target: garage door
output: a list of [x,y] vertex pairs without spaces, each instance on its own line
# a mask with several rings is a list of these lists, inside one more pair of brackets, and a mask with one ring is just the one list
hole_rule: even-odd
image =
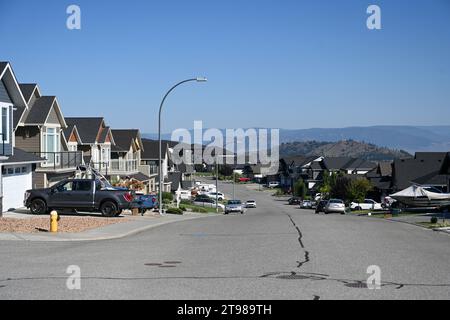
[[7,211],[11,209],[17,209],[23,207],[24,192],[29,189],[32,189],[32,181],[31,168],[28,164],[27,166],[5,167],[3,169],[3,210]]

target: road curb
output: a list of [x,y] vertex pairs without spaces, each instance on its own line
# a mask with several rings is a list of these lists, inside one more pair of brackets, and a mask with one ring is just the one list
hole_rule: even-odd
[[[45,239],[43,235],[29,234],[7,233],[0,233],[0,241],[14,241],[37,242],[76,242],[99,241],[119,239],[127,237],[141,233],[145,231],[165,225],[186,221],[204,218],[221,216],[219,215],[214,215],[210,214],[212,215],[195,216],[178,220],[165,221],[149,225],[134,229],[129,231],[114,235],[108,236],[103,236],[80,238],[51,238]],[[5,239],[1,239],[1,236],[5,236]],[[31,238],[36,237],[36,240]]]

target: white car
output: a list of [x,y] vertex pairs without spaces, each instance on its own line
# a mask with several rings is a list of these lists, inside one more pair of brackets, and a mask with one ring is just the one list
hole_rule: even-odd
[[254,208],[258,207],[256,205],[256,201],[254,200],[249,200],[247,201],[246,202],[245,207],[248,208]]
[[210,192],[206,194],[212,199],[216,200],[216,198],[220,201],[221,201],[225,200],[225,195],[223,193],[219,192],[218,193],[214,192]]
[[280,183],[276,181],[272,181],[268,183],[268,187],[271,188],[275,188],[280,186]]
[[364,202],[360,203],[358,203],[352,202],[350,206],[352,210],[357,210],[355,211],[364,210],[382,210],[382,204],[370,199],[365,199]]

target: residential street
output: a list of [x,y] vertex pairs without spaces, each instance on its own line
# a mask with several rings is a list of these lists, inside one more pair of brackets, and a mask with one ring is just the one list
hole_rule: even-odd
[[[448,235],[425,230],[408,224],[384,221],[380,219],[335,215],[315,215],[312,211],[299,209],[273,197],[267,192],[252,190],[250,185],[237,185],[236,193],[241,200],[255,199],[259,208],[248,210],[245,215],[214,216],[164,225],[123,239],[88,242],[24,242],[6,241],[0,242],[0,299],[235,299],[450,299],[450,294],[450,239]],[[370,290],[358,285],[367,281],[367,267],[376,264],[381,268],[382,289]],[[66,268],[71,265],[78,265],[81,269],[81,290],[68,290]],[[228,195],[232,194],[232,184],[224,184],[219,188]]]

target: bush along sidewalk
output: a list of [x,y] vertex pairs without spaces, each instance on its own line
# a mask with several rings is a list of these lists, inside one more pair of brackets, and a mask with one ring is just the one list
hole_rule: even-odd
[[184,211],[180,208],[173,207],[169,208],[166,211],[167,214],[170,214],[183,215]]

